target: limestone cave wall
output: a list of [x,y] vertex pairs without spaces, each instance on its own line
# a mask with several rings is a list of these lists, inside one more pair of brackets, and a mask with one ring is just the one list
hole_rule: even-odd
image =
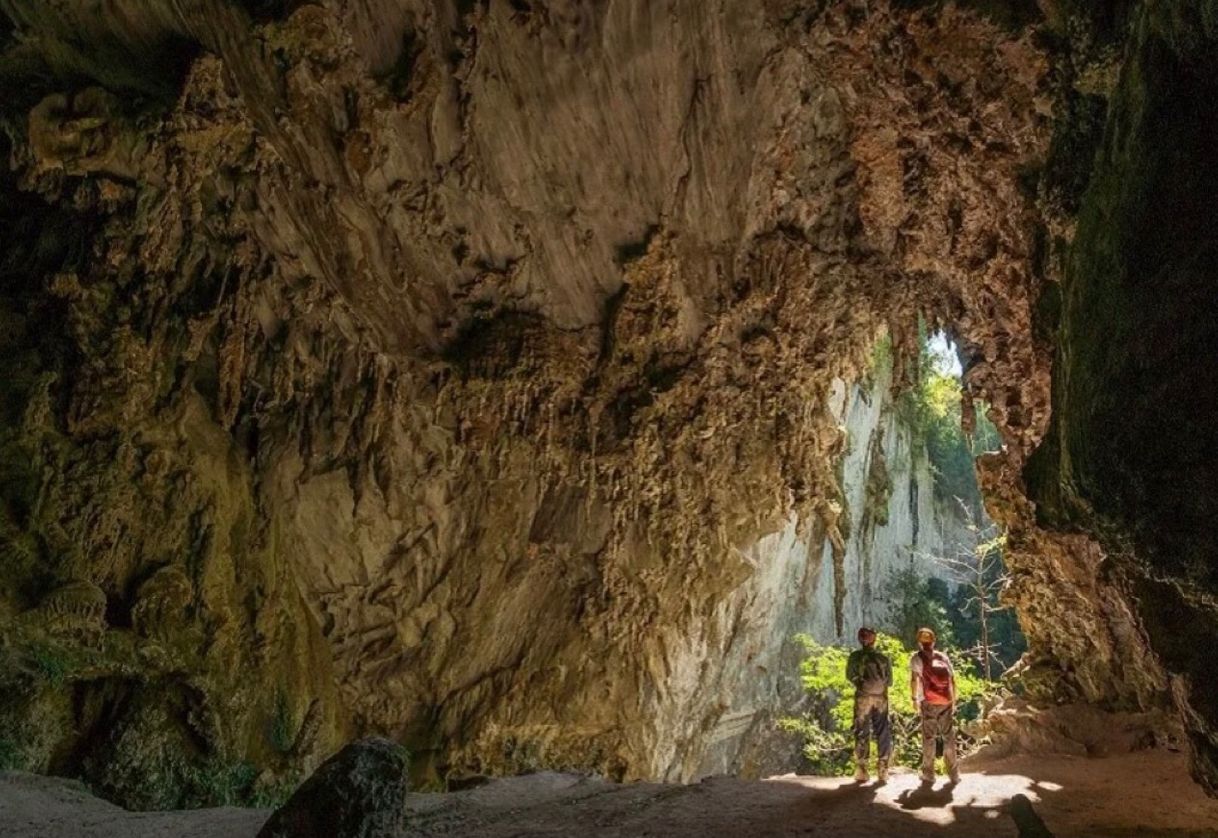
[[0,309],[5,376],[0,381],[0,617],[5,620],[0,752],[8,765],[82,773],[120,802],[149,807],[270,795],[352,733],[379,730],[409,745],[421,775],[563,766],[623,777],[690,778],[729,706],[741,614],[731,597],[759,572],[747,551],[796,520],[800,539],[841,534],[843,433],[833,410],[834,381],[856,381],[881,330],[893,335],[899,388],[916,350],[917,318],[948,327],[966,352],[966,393],[985,400],[1005,446],[982,465],[992,515],[1013,529],[1015,589],[1047,692],[1137,704],[1156,700],[1164,681],[1122,588],[1095,575],[1099,547],[1086,536],[1041,530],[1020,476],[1049,419],[1052,329],[1033,329],[1052,270],[1043,192],[1068,190],[1091,121],[1054,135],[1063,107],[1099,119],[1070,92],[1075,11],[997,13],[991,3],[665,1],[661,3],[338,0],[306,2],[0,0],[5,168],[0,185]]
[[1218,572],[1214,561],[1216,461],[1211,446],[1218,410],[1215,364],[1215,249],[1218,239],[1208,201],[1218,183],[1218,166],[1213,153],[1218,127],[1212,107],[1218,40],[1218,6],[1211,2],[1169,2],[1154,4],[1107,4],[1077,30],[1090,53],[1109,56],[1099,90],[1080,72],[1068,132],[1090,140],[1076,143],[1077,178],[1070,202],[1054,201],[1056,219],[1074,219],[1056,250],[1062,283],[1045,319],[1057,338],[1051,430],[1028,470],[1028,483],[1042,522],[1055,530],[1094,535],[1105,548],[1096,574],[1120,587],[1141,618],[1141,632],[1157,655],[1192,742],[1194,776],[1211,790],[1218,787],[1218,685],[1207,662],[1218,632]]

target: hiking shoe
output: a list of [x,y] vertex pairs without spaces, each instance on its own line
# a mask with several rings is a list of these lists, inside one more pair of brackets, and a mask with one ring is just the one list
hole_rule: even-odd
[[887,761],[881,760],[877,766],[877,782],[883,784],[887,782],[889,777],[889,767]]
[[920,779],[923,784],[932,784],[935,780],[935,776],[933,772],[922,771],[920,775]]
[[959,770],[954,767],[949,773],[949,780],[952,785],[960,783],[961,776]]
[[854,775],[854,781],[858,783],[863,783],[867,782],[869,778],[868,773],[865,767],[860,764],[856,769]]

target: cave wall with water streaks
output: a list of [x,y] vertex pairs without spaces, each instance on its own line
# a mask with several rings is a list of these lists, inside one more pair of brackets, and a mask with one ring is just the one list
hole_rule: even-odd
[[[1167,672],[1172,696],[1192,739],[1194,775],[1211,790],[1218,786],[1218,691],[1208,671],[1208,652],[1218,635],[1217,577],[1213,558],[1216,474],[1212,443],[1218,407],[1214,357],[1215,237],[1208,200],[1218,182],[1213,152],[1218,126],[1212,111],[1218,14],[1215,3],[1106,4],[1079,31],[1089,52],[1105,55],[1101,107],[1077,106],[1065,123],[1074,137],[1090,137],[1072,200],[1049,218],[1070,219],[1070,242],[1059,245],[1061,289],[1050,318],[1058,341],[1053,393],[1054,416],[1050,433],[1028,469],[1028,483],[1042,522],[1058,530],[1091,533],[1106,549],[1098,573],[1120,585],[1142,619],[1142,631]],[[1097,95],[1085,74],[1076,73],[1080,101]]]

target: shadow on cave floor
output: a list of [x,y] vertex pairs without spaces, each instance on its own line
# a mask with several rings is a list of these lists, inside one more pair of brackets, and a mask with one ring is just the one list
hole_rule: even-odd
[[[465,838],[644,838],[713,838],[810,836],[817,838],[996,836],[1023,838],[1218,838],[1218,805],[1188,779],[1185,756],[1163,750],[1101,759],[1063,756],[1017,757],[967,765],[961,784],[950,788],[942,777],[930,788],[922,787],[912,772],[896,773],[886,786],[858,785],[845,778],[787,776],[761,781],[715,778],[687,786],[638,783],[619,785],[576,775],[541,773],[493,781],[461,793],[409,795],[407,835],[415,838],[458,836]],[[269,813],[264,810],[215,809],[186,812],[131,814],[89,796],[82,789],[63,781],[27,775],[0,774],[0,834],[14,838],[72,835],[82,838],[143,838],[172,835],[176,838],[253,838]]]

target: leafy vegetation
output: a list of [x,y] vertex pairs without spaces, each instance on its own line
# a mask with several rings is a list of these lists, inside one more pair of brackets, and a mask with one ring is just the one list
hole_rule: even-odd
[[23,757],[19,745],[8,737],[0,737],[0,771],[11,770],[20,770],[23,766]]
[[975,542],[969,549],[961,548],[957,556],[944,559],[947,565],[961,576],[962,582],[953,593],[948,611],[958,641],[978,662],[984,676],[988,679],[994,671],[1001,672],[1013,665],[1026,649],[1026,641],[1013,610],[1001,604],[1000,595],[1008,580],[1003,559],[1006,542],[1006,533],[997,533],[992,525],[983,529],[976,524],[971,526]]
[[[9,625],[0,638],[0,681],[8,686],[6,700],[0,703],[0,770],[46,772],[67,754],[61,745],[69,731],[85,732],[96,741],[97,753],[85,756],[77,775],[100,796],[134,810],[178,809],[225,805],[251,805],[273,809],[285,800],[303,779],[298,766],[269,770],[231,753],[204,749],[182,729],[181,718],[171,716],[157,701],[183,709],[180,686],[171,678],[133,678],[135,668],[134,648],[115,635],[96,647],[45,634],[42,629]],[[286,698],[277,704],[270,730],[275,747],[290,748],[294,727]],[[97,719],[96,709],[117,704],[135,707],[135,712],[118,724]]]
[[[1002,445],[996,427],[986,417],[987,404],[978,402],[975,406],[975,425],[971,438],[963,430],[963,391],[950,351],[935,347],[924,327],[919,323],[919,355],[914,373],[914,384],[896,399],[896,409],[911,432],[915,452],[925,451],[935,478],[936,498],[947,503],[956,497],[974,510],[980,510],[981,504],[974,468],[975,457],[982,452],[996,450]],[[872,353],[869,376],[875,379],[881,371],[891,369],[893,348],[891,338],[885,334],[877,343]]]
[[[780,728],[802,735],[805,741],[804,754],[812,770],[819,774],[842,775],[852,771],[854,742],[852,730],[854,689],[845,676],[846,664],[851,648],[821,644],[805,634],[796,637],[808,653],[801,665],[802,682],[812,701],[812,709],[802,717],[781,719]],[[891,659],[893,667],[893,686],[889,692],[889,714],[894,740],[893,764],[918,767],[921,755],[920,719],[911,699],[909,662],[913,651],[891,634],[880,633],[875,647]],[[952,660],[956,670],[959,718],[966,720],[978,718],[983,699],[995,690],[995,686],[979,677],[972,663],[958,652],[939,644]],[[959,743],[966,752],[969,742],[962,737]]]
[[189,809],[220,806],[253,806],[273,808],[283,804],[299,783],[299,773],[283,777],[261,776],[258,768],[246,761],[230,760],[214,755],[199,759],[181,755],[155,741],[143,745],[149,760],[148,764],[119,763],[113,776],[93,786],[94,791],[101,796],[120,800],[125,807],[135,810]]
[[976,511],[982,507],[976,479],[974,461],[979,453],[1000,448],[1001,441],[996,428],[985,416],[986,404],[976,405],[975,427],[971,438],[964,433],[962,426],[963,393],[960,379],[950,367],[950,360],[931,348],[928,340],[922,336],[918,386],[904,395],[904,399],[913,404],[912,411],[917,417],[914,427],[918,432],[935,476],[936,497],[945,501],[957,498]]
[[288,754],[291,750],[295,740],[297,726],[294,721],[287,695],[282,688],[277,690],[274,716],[271,724],[270,737],[272,746],[279,754]]
[[[1003,580],[1001,558],[993,543],[980,542],[978,549],[988,547],[978,578],[966,580],[952,590],[941,578],[929,577],[912,569],[893,571],[882,589],[890,610],[888,624],[899,637],[912,637],[917,628],[924,625],[936,628],[939,646],[951,646],[975,661],[980,669],[984,669],[983,647],[988,650],[993,674],[998,674],[1015,663],[1026,649],[1026,642],[1013,611],[997,604],[997,596]],[[984,599],[985,616],[983,621],[981,595]]]
[[140,707],[139,715],[106,732],[97,753],[85,756],[83,778],[98,795],[132,810],[147,811],[234,805],[276,806],[288,797],[301,780],[299,771],[271,771],[227,752],[201,752],[160,704],[151,685],[145,691],[132,693],[127,699]]
[[952,591],[943,579],[929,576],[912,568],[893,570],[880,589],[889,610],[887,628],[900,638],[913,638],[918,629],[925,626],[932,627],[936,632],[939,646],[951,647],[956,644],[956,620],[952,620],[953,614]]

